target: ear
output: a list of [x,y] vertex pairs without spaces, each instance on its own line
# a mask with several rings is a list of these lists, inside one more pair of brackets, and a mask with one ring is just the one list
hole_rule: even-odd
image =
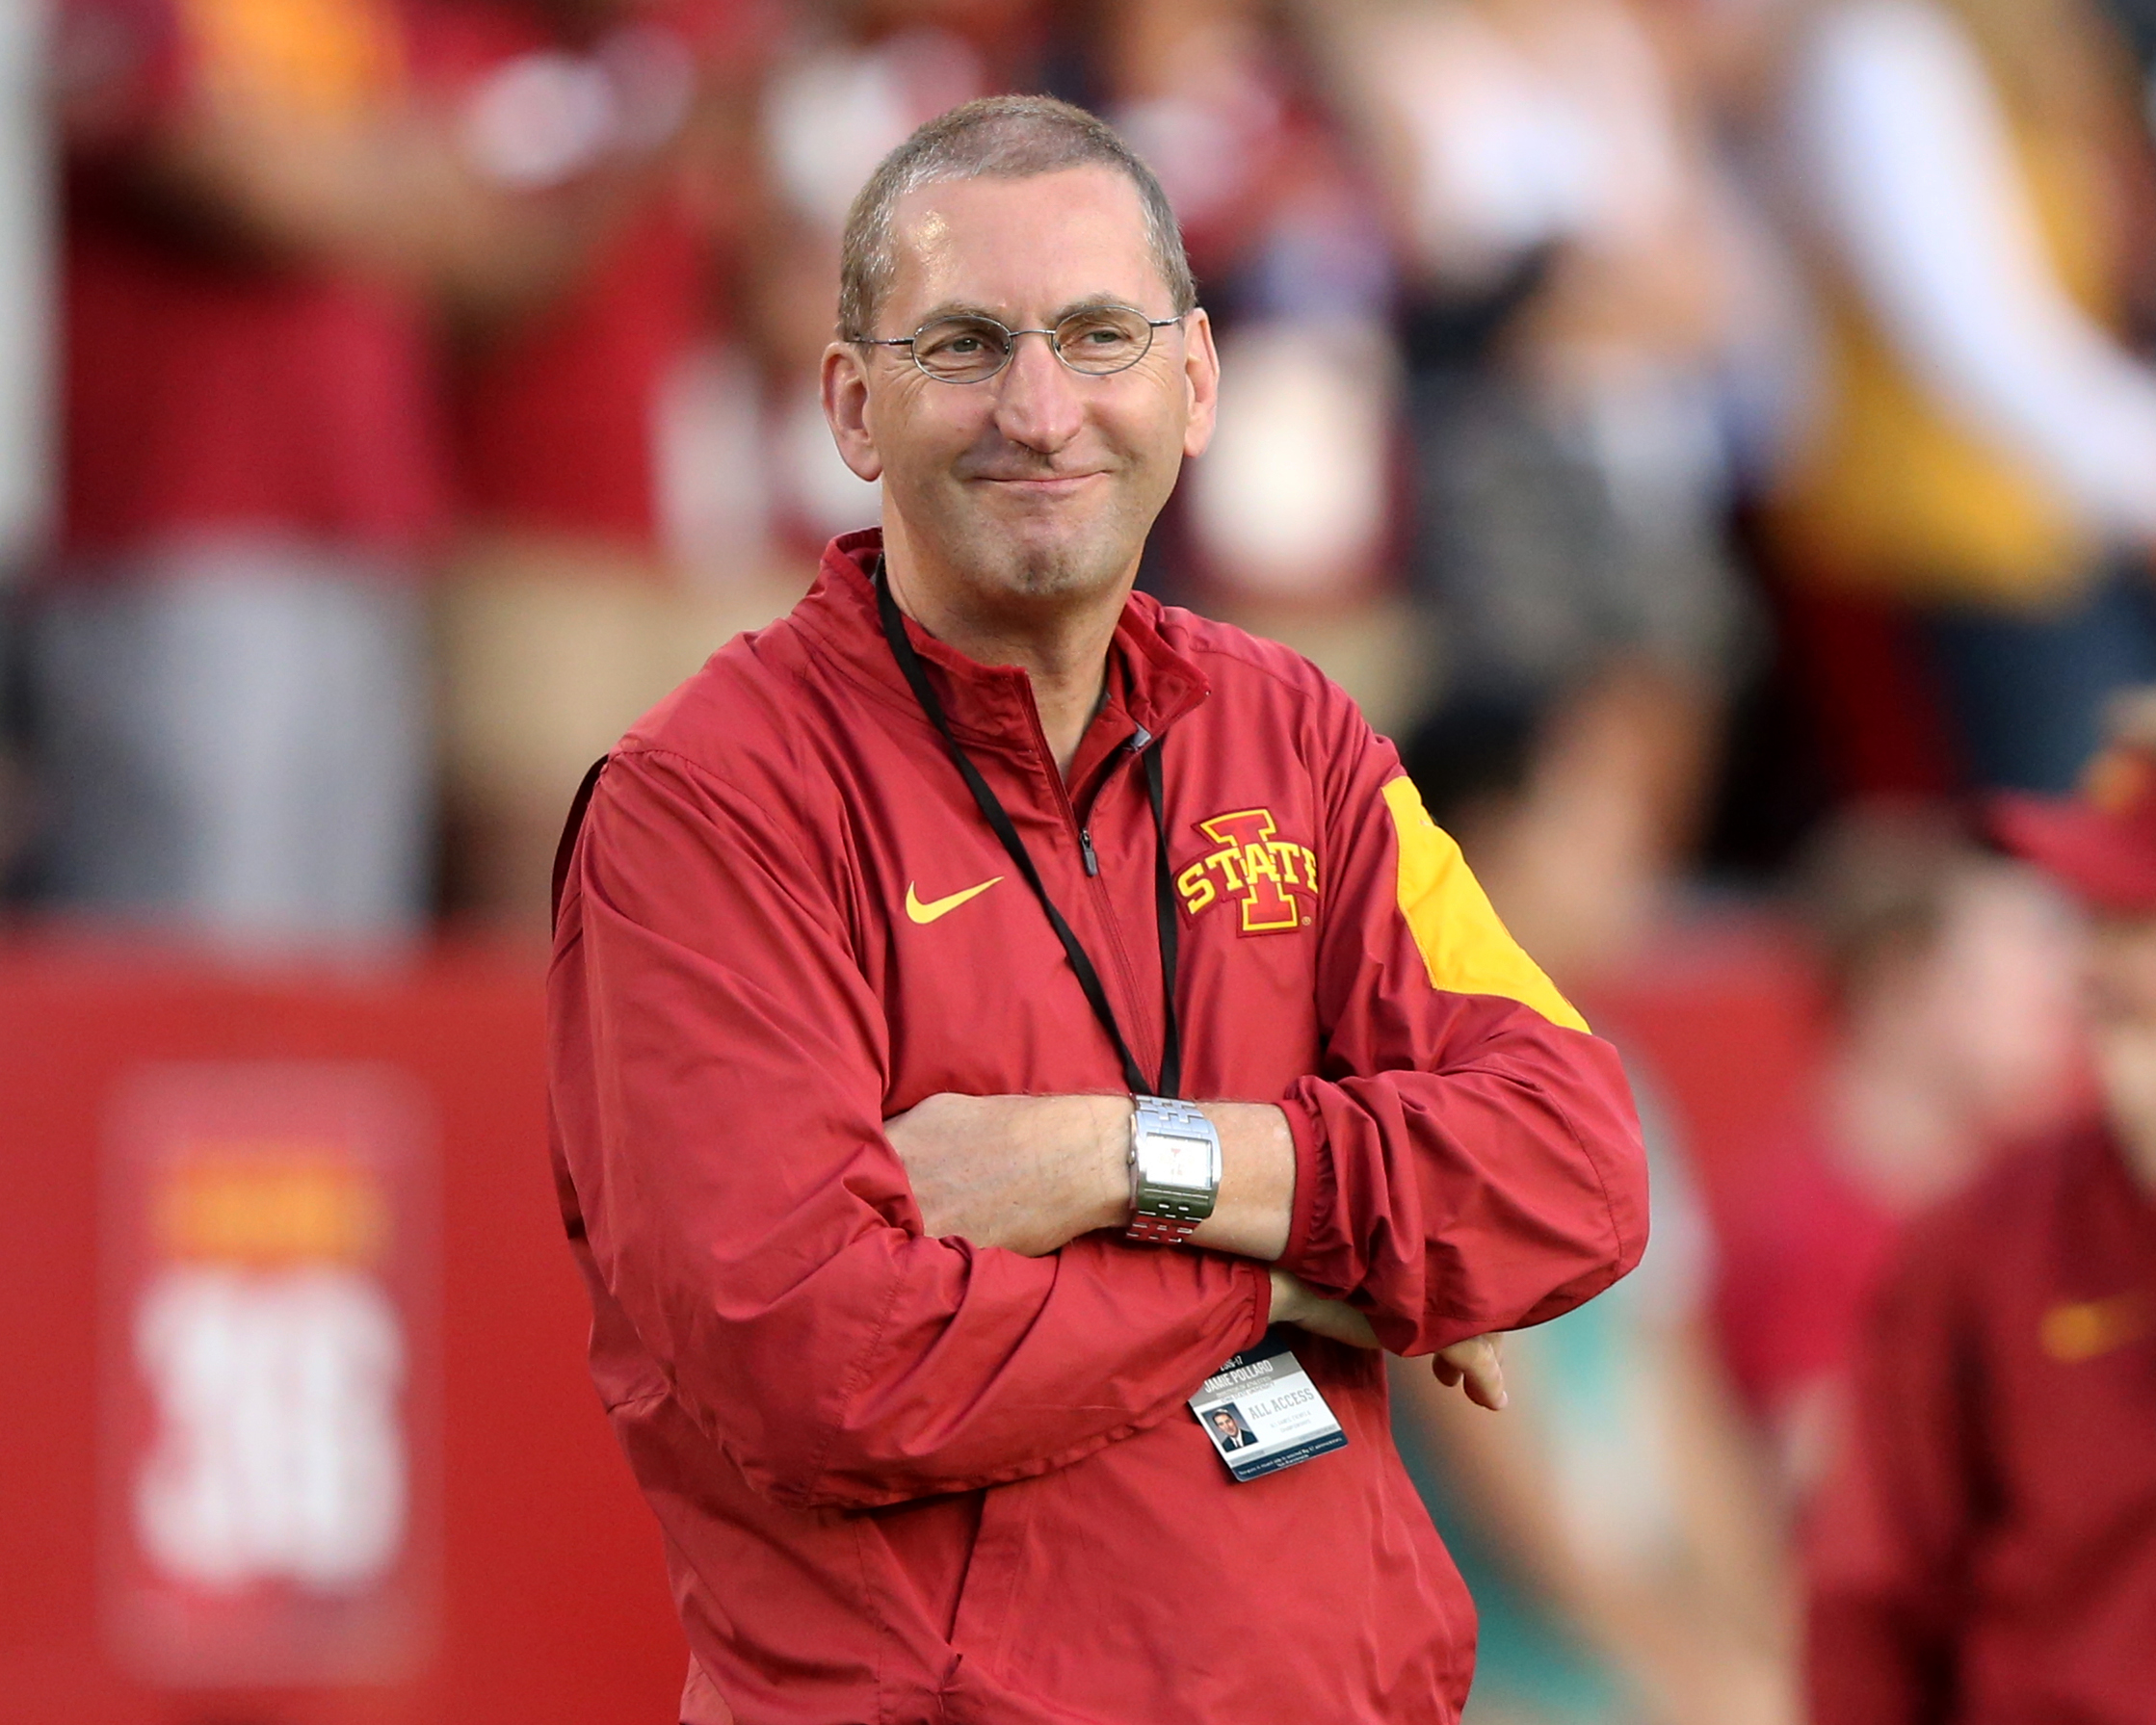
[[822,405],[839,453],[851,471],[862,480],[873,483],[881,478],[882,467],[868,423],[868,379],[862,351],[856,344],[835,341],[826,348],[821,364],[820,390]]
[[1183,368],[1186,396],[1186,429],[1183,449],[1186,457],[1195,458],[1202,455],[1209,444],[1215,427],[1220,379],[1220,364],[1207,313],[1201,307],[1187,315]]

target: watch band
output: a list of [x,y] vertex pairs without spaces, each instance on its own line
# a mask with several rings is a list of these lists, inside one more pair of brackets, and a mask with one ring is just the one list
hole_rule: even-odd
[[[1184,1244],[1213,1211],[1222,1173],[1221,1148],[1217,1129],[1196,1105],[1176,1099],[1140,1095],[1133,1098],[1132,1136],[1129,1155],[1132,1189],[1132,1214],[1125,1237],[1138,1243]],[[1202,1142],[1210,1148],[1208,1175],[1203,1187],[1166,1184],[1152,1177],[1148,1169],[1148,1139],[1157,1136]]]
[[1199,1224],[1196,1220],[1141,1215],[1136,1215],[1126,1230],[1126,1239],[1137,1243],[1178,1245],[1187,1243]]

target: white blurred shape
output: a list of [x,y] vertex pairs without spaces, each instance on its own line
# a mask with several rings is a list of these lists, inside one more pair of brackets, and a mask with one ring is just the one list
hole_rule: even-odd
[[658,392],[653,448],[657,458],[658,515],[670,551],[693,575],[720,578],[760,565],[768,534],[769,481],[758,376],[747,356],[730,345],[712,343],[697,347],[677,359]]
[[48,360],[55,339],[51,319],[50,179],[44,79],[49,13],[46,0],[13,0],[0,7],[0,581],[39,544],[47,526],[50,478]]
[[1668,91],[1652,49],[1628,13],[1616,6],[1574,6],[1563,32],[1551,33],[1530,50],[1462,7],[1433,8],[1407,22],[1372,64],[1381,98],[1398,118],[1415,163],[1417,237],[1426,264],[1458,280],[1495,277],[1524,253],[1545,245],[1651,230],[1680,195],[1682,178]]
[[1213,444],[1188,475],[1193,524],[1205,557],[1222,585],[1263,597],[1318,597],[1358,583],[1380,552],[1388,515],[1388,455],[1396,379],[1389,347],[1378,327],[1360,324],[1278,322],[1244,327],[1223,338],[1221,415]]
[[905,31],[869,50],[833,50],[807,58],[774,81],[767,96],[764,122],[766,144],[780,187],[796,209],[829,229],[841,229],[853,199],[884,155],[925,120],[981,92],[985,74],[978,55],[963,41],[939,30]]
[[697,69],[691,50],[674,32],[653,24],[639,23],[612,33],[595,49],[595,59],[613,88],[619,145],[632,150],[653,150],[675,135],[690,112],[696,94]]
[[357,1588],[391,1567],[403,1546],[407,1521],[407,1458],[397,1401],[404,1372],[404,1343],[396,1312],[378,1282],[355,1271],[319,1266],[274,1272],[190,1266],[169,1270],[149,1289],[136,1314],[135,1351],[157,1409],[158,1438],[134,1485],[138,1537],[150,1559],[174,1580],[223,1591],[265,1581],[289,1581],[321,1592]]
[[474,169],[500,184],[519,190],[538,190],[558,185],[593,167],[615,144],[621,122],[613,79],[592,59],[550,49],[529,53],[510,61],[480,82],[467,100],[463,121],[463,144]]
[[1223,44],[1219,59],[1196,67],[1182,88],[1121,107],[1113,117],[1118,130],[1158,175],[1180,220],[1188,224],[1211,221],[1247,195],[1254,179],[1264,171],[1283,118],[1280,101],[1252,63]]
[[840,457],[817,397],[799,391],[790,403],[776,408],[777,422],[774,429],[773,453],[776,458],[775,488],[803,524],[827,537],[876,525],[881,519],[881,486],[856,477]]

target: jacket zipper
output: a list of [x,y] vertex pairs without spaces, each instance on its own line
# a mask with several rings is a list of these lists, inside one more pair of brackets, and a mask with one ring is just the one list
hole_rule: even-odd
[[[1098,922],[1107,928],[1114,962],[1122,982],[1123,1006],[1137,1015],[1129,1028],[1134,1053],[1139,1046],[1157,1045],[1160,1031],[1153,1023],[1155,1009],[1146,1007],[1107,883],[1099,876],[1097,856],[1091,838],[1089,823],[1081,821],[1049,747],[1030,689],[1024,697],[1037,758],[1045,768],[1066,823],[1078,840],[1083,869],[1093,889]],[[1141,726],[1103,769],[1088,806],[1091,811],[1123,761],[1136,759],[1137,751],[1132,745],[1141,738],[1152,743],[1152,735]],[[1148,1028],[1155,1030],[1153,1038],[1144,1038],[1143,1032]]]
[[[1125,998],[1134,1015],[1131,1034],[1142,1039],[1147,1026],[1155,1030],[1153,1043],[1157,1046],[1160,1029],[1154,1022],[1159,1007],[1147,1005],[1148,997],[1139,979],[1138,969],[1130,954],[1108,882],[1090,871],[1099,911],[1099,921],[1107,927],[1113,954],[1124,983]],[[1142,728],[1105,765],[1089,802],[1089,815],[1110,788],[1121,767],[1138,759],[1140,738],[1151,742],[1150,735]],[[1080,826],[1085,850],[1091,849],[1087,826]],[[1144,1040],[1133,1045],[1145,1046]]]

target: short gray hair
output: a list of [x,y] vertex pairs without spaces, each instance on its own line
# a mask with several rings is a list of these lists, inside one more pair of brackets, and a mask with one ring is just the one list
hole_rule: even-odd
[[1176,218],[1157,176],[1112,128],[1088,111],[1052,97],[1004,95],[971,100],[924,124],[883,159],[851,205],[842,245],[838,315],[838,335],[847,340],[867,336],[895,275],[894,208],[903,196],[928,185],[984,177],[1023,178],[1095,164],[1117,170],[1131,181],[1143,205],[1147,242],[1177,317],[1196,307],[1196,293]]

